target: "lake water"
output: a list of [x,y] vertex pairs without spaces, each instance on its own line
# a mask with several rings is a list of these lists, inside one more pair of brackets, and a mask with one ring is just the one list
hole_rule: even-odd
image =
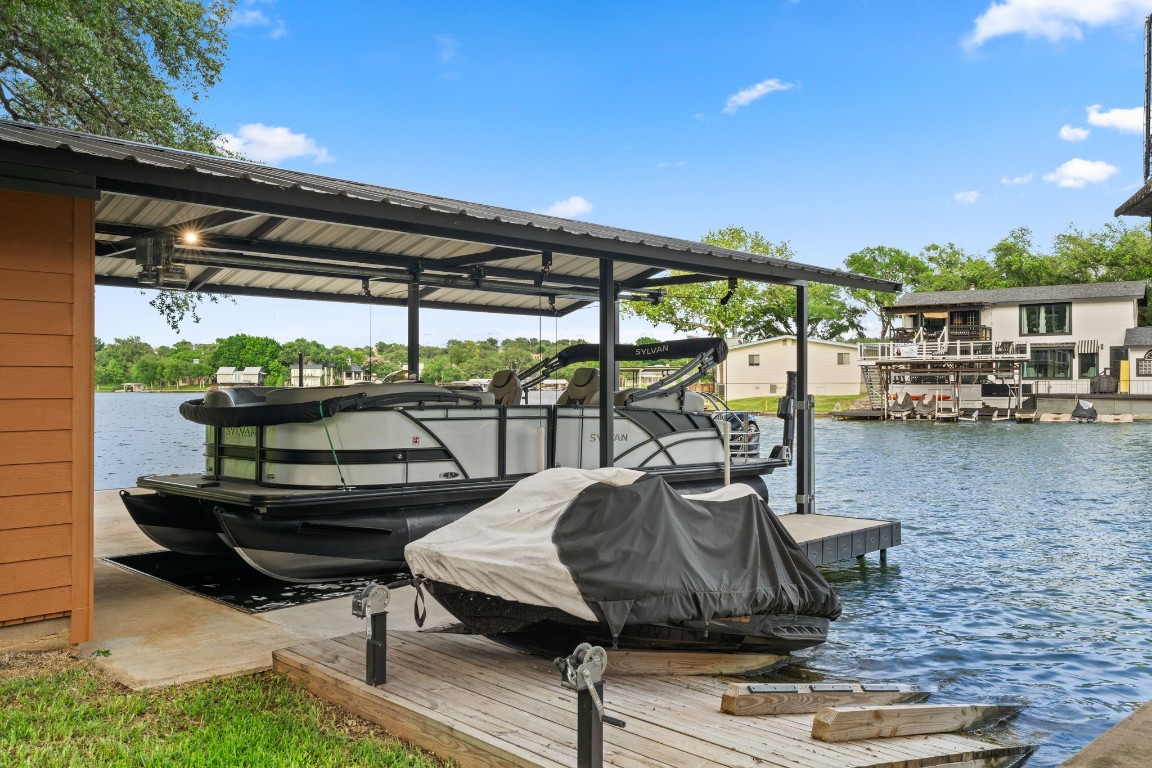
[[[1152,424],[881,423],[817,421],[817,510],[826,513],[899,520],[904,543],[890,551],[886,568],[872,555],[862,567],[852,560],[824,571],[844,602],[844,614],[833,626],[828,644],[806,654],[806,669],[835,681],[906,682],[938,689],[936,700],[953,703],[1020,701],[1028,706],[998,737],[1043,745],[1028,768],[1051,768],[1152,697],[1152,473],[1146,469],[1152,453]],[[97,394],[96,477],[98,489],[131,486],[139,474],[197,471],[201,466],[202,428],[180,419],[176,406],[192,394]],[[795,490],[793,473],[766,477],[776,511],[785,513]]]

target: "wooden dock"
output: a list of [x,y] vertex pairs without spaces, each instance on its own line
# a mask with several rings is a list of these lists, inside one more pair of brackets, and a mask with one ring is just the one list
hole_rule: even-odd
[[899,522],[820,514],[786,514],[777,516],[814,565],[824,565],[843,560],[862,557],[873,552],[879,552],[881,561],[885,561],[887,550],[901,543],[901,527]]
[[[563,688],[550,660],[521,653],[474,636],[426,632],[389,632],[386,684],[375,687],[365,684],[365,638],[360,634],[309,643],[274,653],[274,669],[323,698],[434,754],[455,760],[461,768],[506,766],[560,768],[575,765],[577,752],[576,693]],[[943,765],[958,768],[1005,768],[1019,764],[1031,751],[1031,747],[999,745],[963,734],[938,734],[830,743],[812,739],[813,714],[741,717],[721,713],[720,704],[728,679],[627,674],[614,668],[615,653],[609,649],[604,696],[608,713],[627,722],[625,729],[604,726],[604,765],[625,768],[685,768],[689,766],[737,766],[744,768],[924,768]]]

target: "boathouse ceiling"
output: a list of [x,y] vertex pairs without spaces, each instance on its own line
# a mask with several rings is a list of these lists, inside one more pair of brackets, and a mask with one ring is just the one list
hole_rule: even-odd
[[[138,288],[143,284],[202,292],[404,306],[408,303],[409,285],[418,284],[422,307],[538,315],[564,315],[598,300],[600,259],[611,259],[621,300],[657,300],[664,285],[733,278],[798,285],[816,281],[847,287],[899,292],[899,284],[827,268],[769,258],[694,242],[293,171],[258,164],[9,121],[0,121],[0,186],[96,200],[96,284]],[[688,276],[667,277],[667,270],[687,270]]]

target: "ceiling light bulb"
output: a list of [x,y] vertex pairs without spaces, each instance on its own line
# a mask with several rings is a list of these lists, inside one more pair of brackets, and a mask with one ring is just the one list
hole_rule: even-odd
[[183,234],[183,242],[187,245],[195,245],[199,243],[199,236],[197,232],[192,231],[188,231]]

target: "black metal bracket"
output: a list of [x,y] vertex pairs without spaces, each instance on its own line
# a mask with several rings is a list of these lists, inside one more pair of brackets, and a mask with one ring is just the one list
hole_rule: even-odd
[[561,686],[577,692],[578,733],[577,738],[577,768],[603,768],[603,723],[622,728],[626,725],[625,721],[606,715],[604,711],[604,687],[602,675],[607,665],[607,656],[603,648],[582,642],[569,657],[559,657],[554,660],[554,666],[561,672]]
[[368,685],[377,686],[387,682],[387,611],[383,609],[389,604],[390,594],[387,587],[373,583],[366,586],[353,597],[352,610],[355,616],[366,619],[366,638],[365,681]]

